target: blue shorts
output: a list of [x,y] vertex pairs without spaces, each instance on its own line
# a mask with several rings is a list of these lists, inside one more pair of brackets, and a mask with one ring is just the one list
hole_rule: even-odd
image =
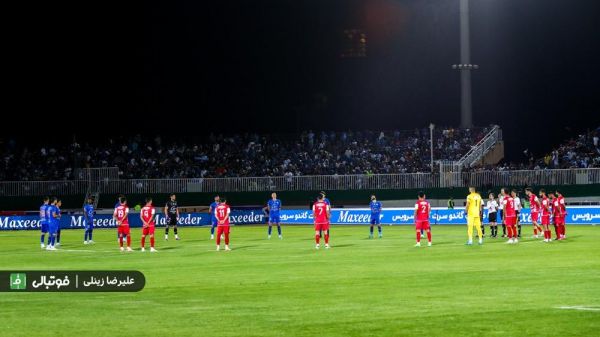
[[379,225],[380,223],[380,215],[378,214],[373,214],[371,215],[370,224],[375,224]]
[[43,233],[47,233],[48,231],[48,223],[42,222],[41,225],[41,232]]
[[84,226],[86,230],[90,230],[94,228],[93,225],[93,219],[90,219],[89,224],[87,223],[89,222],[84,220],[85,224],[85,226]]
[[56,234],[58,232],[59,228],[59,223],[50,223],[48,227],[49,230],[47,231],[51,234]]
[[213,217],[211,221],[213,227],[219,226],[218,225],[218,219],[215,217]]
[[280,223],[280,218],[279,214],[271,214],[269,217],[269,222],[272,223]]

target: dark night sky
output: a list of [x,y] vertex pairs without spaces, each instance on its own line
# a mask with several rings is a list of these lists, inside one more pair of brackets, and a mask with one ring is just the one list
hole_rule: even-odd
[[[459,35],[458,0],[257,0],[253,1],[181,1],[158,5],[147,3],[126,10],[118,8],[89,9],[86,15],[66,15],[35,30],[28,42],[15,37],[15,44],[33,46],[35,52],[15,51],[15,57],[25,64],[8,93],[16,102],[17,127],[9,130],[5,136],[25,139],[23,131],[40,127],[31,124],[30,111],[41,109],[57,116],[56,140],[68,140],[74,133],[82,140],[108,134],[153,134],[190,139],[211,132],[257,131],[262,132],[293,132],[308,129],[409,129],[434,124],[458,126],[460,113],[459,76],[449,65],[459,62]],[[471,0],[472,61],[482,67],[473,74],[474,120],[476,125],[499,124],[504,128],[509,158],[515,159],[524,147],[541,153],[571,134],[600,125],[600,7],[597,0]],[[367,33],[367,58],[340,58],[345,49],[343,29],[359,29]]]

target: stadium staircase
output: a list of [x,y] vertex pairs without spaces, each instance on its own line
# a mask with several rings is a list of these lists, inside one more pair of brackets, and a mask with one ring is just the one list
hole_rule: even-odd
[[504,156],[504,144],[502,140],[502,131],[499,126],[494,125],[490,131],[474,146],[461,158],[454,164],[455,167],[462,168],[466,168],[480,165],[497,164]]
[[461,173],[464,168],[472,167],[478,165],[497,164],[504,156],[504,144],[502,140],[502,132],[499,126],[494,125],[490,131],[459,160],[455,161],[442,160],[438,161],[439,167],[439,187],[446,187],[461,186],[464,182]]
[[85,205],[88,197],[93,197],[94,201],[94,208],[97,208],[100,197],[100,191],[103,183],[110,180],[119,180],[118,167],[110,167],[108,168],[82,168],[79,175],[84,178],[83,179],[87,181],[87,185],[86,194],[84,198],[83,205]]

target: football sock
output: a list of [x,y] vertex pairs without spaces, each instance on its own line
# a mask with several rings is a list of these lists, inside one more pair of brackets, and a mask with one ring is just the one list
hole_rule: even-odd
[[329,240],[329,233],[326,233],[325,236],[325,243],[328,244]]
[[371,225],[370,228],[370,234],[372,237],[374,230],[373,225]]
[[119,238],[119,243],[120,247],[123,247],[123,238],[121,235]]
[[318,244],[320,243],[320,235],[315,235],[315,239],[317,245]]
[[56,239],[54,240],[58,243],[60,243],[61,232],[60,229],[57,231]]
[[429,231],[427,231],[427,236],[428,242],[431,242],[431,232]]
[[41,244],[44,244],[45,238],[45,234],[41,234]]
[[169,233],[169,225],[166,225],[165,231],[165,235],[168,235]]
[[520,223],[518,226],[518,237],[521,237],[521,229],[522,227]]
[[416,233],[416,237],[417,243],[420,242],[421,238],[421,234],[418,230]]
[[268,230],[268,235],[271,236],[272,232],[272,227],[269,223]]
[[282,233],[280,224],[278,224],[277,227],[278,235],[280,235],[280,237]]
[[130,247],[131,243],[131,235],[127,235],[127,246]]
[[174,234],[177,235],[178,234],[178,230],[177,227],[174,227]]
[[145,236],[142,236],[141,241],[141,247],[144,248],[145,246]]
[[217,226],[212,225],[214,226],[211,226],[211,232],[210,230],[212,236],[213,234],[214,236],[215,228]]
[[228,245],[229,245],[229,232],[225,232],[225,244]]
[[150,239],[150,243],[152,248],[154,248],[155,244],[155,240],[154,236],[151,236]]

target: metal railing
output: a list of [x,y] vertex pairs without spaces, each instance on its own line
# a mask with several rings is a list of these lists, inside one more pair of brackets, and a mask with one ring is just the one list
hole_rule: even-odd
[[471,167],[478,163],[498,142],[502,140],[502,133],[500,128],[495,124],[490,132],[466,153],[462,158],[457,161],[457,164],[462,167]]
[[[125,194],[211,192],[219,193],[228,192],[329,190],[424,189],[446,187],[464,187],[471,185],[482,187],[517,186],[529,185],[539,187],[550,185],[571,185],[600,184],[600,168],[586,169],[534,170],[462,172],[353,175],[253,177],[225,178],[156,179],[105,180],[98,183],[98,193],[116,194],[121,193]],[[28,196],[85,194],[88,186],[88,180],[78,180],[74,181],[20,182],[0,182],[0,196]]]

